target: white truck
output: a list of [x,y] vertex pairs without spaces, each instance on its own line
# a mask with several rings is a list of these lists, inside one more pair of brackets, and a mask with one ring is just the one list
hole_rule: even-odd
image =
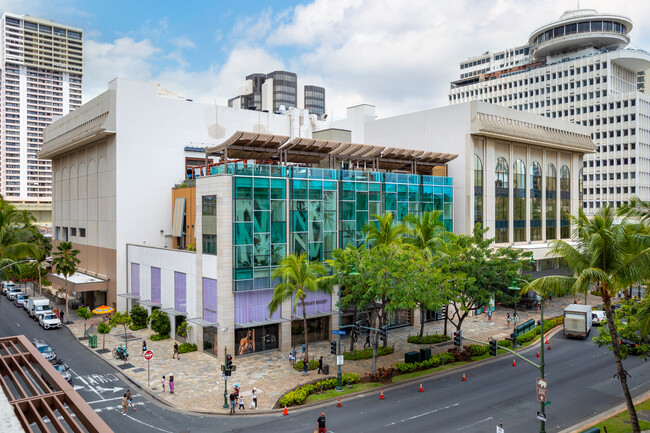
[[565,308],[564,313],[564,336],[572,338],[585,338],[589,335],[592,325],[592,308],[590,305],[576,304],[572,304]]
[[51,314],[52,310],[49,304],[49,299],[42,297],[37,297],[33,298],[28,299],[27,309],[29,316],[38,321],[39,315],[47,314],[47,313]]

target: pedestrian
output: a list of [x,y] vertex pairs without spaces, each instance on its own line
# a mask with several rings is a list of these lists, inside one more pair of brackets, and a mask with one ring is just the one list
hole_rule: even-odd
[[230,405],[230,415],[235,414],[236,400],[235,390],[233,389],[229,397]]
[[326,420],[325,416],[323,412],[321,412],[321,416],[317,419],[317,423],[318,433],[325,433],[327,432],[326,427]]
[[366,334],[366,339],[364,344],[364,348],[365,350],[366,346],[370,347],[371,345],[370,338],[370,334],[369,330],[367,336]]
[[290,367],[293,367],[294,363],[294,359],[292,354],[290,351],[289,356],[289,361]]
[[257,398],[258,398],[256,389],[257,388],[253,387],[252,392],[252,399],[251,408],[253,405],[255,409],[258,409],[258,403]]
[[169,374],[169,378],[168,381],[170,390],[170,394],[173,394],[174,392],[174,376],[171,374]]
[[165,391],[165,377],[163,374],[161,382],[163,394]]
[[242,411],[242,409],[245,413],[244,397],[245,396],[241,395],[239,397],[239,410]]
[[142,354],[145,355],[143,354],[147,351],[146,340],[143,340],[142,347]]
[[127,396],[126,392],[123,396],[121,403],[123,408],[122,413],[122,415],[124,415],[126,414],[127,402]]
[[507,319],[506,317],[507,322],[507,326],[510,327],[511,318],[510,317],[510,313],[507,313]]
[[235,395],[237,399],[239,398],[240,394],[240,390],[238,384],[235,384],[234,391],[235,389]]
[[491,309],[489,309],[487,310],[488,322],[491,322],[492,317],[492,313],[493,314]]
[[175,341],[173,348],[173,359],[177,357],[178,360],[180,360],[180,358],[179,347],[178,342]]
[[323,365],[323,356],[320,356],[318,363],[318,370],[317,374],[320,374],[322,371],[324,374]]
[[306,346],[303,342],[302,347],[302,353],[303,357],[304,357],[306,350]]
[[64,322],[64,312],[62,309],[60,312],[60,319],[63,324]]
[[295,347],[294,345],[291,352],[294,358],[295,360],[296,358],[297,352]]
[[130,391],[131,390],[127,390],[126,397],[127,395],[127,406],[130,406],[134,412],[136,410],[133,405],[132,400],[132,395]]
[[302,375],[308,375],[308,365],[309,367],[308,359],[309,358],[305,357],[303,359],[303,370]]

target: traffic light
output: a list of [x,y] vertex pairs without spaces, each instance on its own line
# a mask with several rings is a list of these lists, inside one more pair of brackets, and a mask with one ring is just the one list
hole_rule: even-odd
[[492,339],[491,341],[490,339],[490,355],[493,356],[497,356],[498,347],[498,343],[496,339]]
[[232,355],[227,355],[226,368],[228,370],[232,370],[233,364],[232,359]]
[[459,350],[462,346],[462,331],[460,330],[458,330],[454,332],[454,346],[456,346]]
[[361,328],[360,330],[361,321],[356,321],[358,322],[355,322],[354,326],[356,334],[360,334]]
[[337,353],[337,342],[333,341],[331,343],[331,347],[330,352],[332,355],[336,355]]
[[387,331],[385,326],[384,326],[380,328],[380,340],[382,341],[386,341],[387,339]]

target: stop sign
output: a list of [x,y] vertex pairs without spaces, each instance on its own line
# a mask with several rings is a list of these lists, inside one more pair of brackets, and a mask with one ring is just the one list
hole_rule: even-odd
[[147,350],[144,354],[144,358],[147,360],[149,360],[153,358],[153,351],[149,350]]

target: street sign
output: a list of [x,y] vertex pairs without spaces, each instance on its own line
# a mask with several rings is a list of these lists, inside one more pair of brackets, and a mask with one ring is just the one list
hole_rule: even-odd
[[502,427],[498,426],[496,426],[496,433],[504,433],[504,429]]
[[539,421],[543,421],[546,422],[547,420],[546,413],[540,412],[542,411],[537,411],[537,418]]
[[332,334],[335,335],[342,335],[342,336],[346,335],[346,334],[345,330],[332,330]]
[[337,355],[337,365],[344,365],[344,356],[342,355]]
[[536,381],[536,386],[537,400],[541,402],[546,402],[547,388],[548,384],[546,380],[541,378],[537,378]]
[[148,360],[152,359],[154,355],[153,351],[149,350],[148,350],[144,353],[144,357],[147,361]]

